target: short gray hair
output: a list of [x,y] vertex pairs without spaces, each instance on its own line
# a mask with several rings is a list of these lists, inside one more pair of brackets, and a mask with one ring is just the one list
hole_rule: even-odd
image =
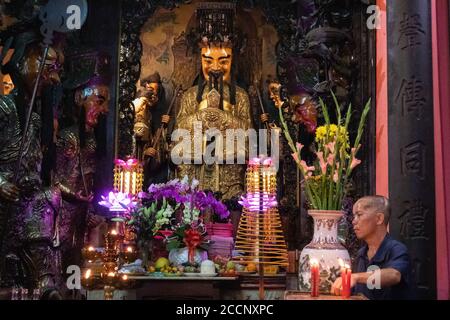
[[356,202],[361,203],[362,208],[365,210],[373,210],[377,212],[383,213],[384,217],[384,221],[386,225],[390,222],[389,221],[391,213],[389,200],[386,197],[377,195],[375,196],[368,196],[361,198]]

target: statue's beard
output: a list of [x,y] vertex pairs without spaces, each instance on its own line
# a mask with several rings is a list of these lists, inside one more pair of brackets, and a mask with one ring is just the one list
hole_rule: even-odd
[[220,102],[219,107],[222,111],[223,109],[223,103],[224,83],[223,79],[225,74],[221,71],[211,71],[208,73],[209,79],[209,92],[213,89],[215,89],[219,92],[220,96]]
[[[208,71],[208,80],[204,75],[202,68],[200,74],[197,93],[196,100],[199,104],[203,99],[203,94],[207,84],[210,92],[214,86],[221,96],[221,101],[220,105],[222,108],[223,104],[224,78],[224,73],[221,71]],[[235,105],[236,103],[236,81],[234,75],[233,68],[232,66],[231,75],[231,79],[229,85],[229,99],[230,104]]]

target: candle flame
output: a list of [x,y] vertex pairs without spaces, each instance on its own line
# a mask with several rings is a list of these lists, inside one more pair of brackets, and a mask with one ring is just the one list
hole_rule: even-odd
[[313,266],[318,266],[319,264],[318,260],[314,258],[310,260],[310,265]]
[[117,230],[114,229],[111,231],[111,235],[117,235],[117,233],[118,235]]
[[347,264],[345,264],[344,268],[350,270],[350,266]]
[[88,247],[88,251],[92,252],[93,251],[95,250],[94,247],[90,246]]
[[126,281],[128,280],[128,276],[127,275],[123,275],[122,278],[125,282]]
[[341,268],[345,267],[344,262],[341,258],[338,258],[338,262]]
[[108,275],[108,277],[115,277],[115,273],[113,272],[109,272]]
[[85,274],[85,279],[89,279],[91,275],[91,269],[88,269]]
[[133,251],[132,247],[127,247],[127,252],[128,252],[132,253]]

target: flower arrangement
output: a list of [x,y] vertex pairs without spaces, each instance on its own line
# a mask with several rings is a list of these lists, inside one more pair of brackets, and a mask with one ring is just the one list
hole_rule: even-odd
[[137,235],[138,239],[164,239],[167,243],[167,249],[169,250],[185,246],[190,247],[195,246],[201,246],[204,242],[206,234],[202,219],[202,213],[206,210],[211,210],[221,218],[226,219],[230,214],[225,205],[215,198],[213,194],[200,190],[198,181],[194,179],[190,182],[187,176],[183,180],[175,179],[163,184],[154,184],[149,187],[148,192],[142,192],[138,195],[141,200],[141,205],[129,214],[128,224]]
[[280,120],[282,124],[284,134],[292,151],[292,155],[304,178],[304,185],[310,208],[318,210],[341,210],[346,191],[346,187],[353,170],[362,162],[355,157],[361,147],[360,143],[362,136],[365,122],[370,109],[370,99],[363,110],[359,124],[356,138],[352,145],[351,143],[348,131],[349,124],[351,120],[352,110],[351,103],[344,118],[342,116],[340,106],[334,93],[332,92],[333,99],[335,104],[337,117],[337,124],[331,124],[327,107],[321,98],[320,103],[322,107],[325,125],[317,128],[315,134],[315,147],[316,160],[311,164],[306,163],[301,157],[301,151],[304,147],[301,143],[294,143],[280,108],[279,112]]

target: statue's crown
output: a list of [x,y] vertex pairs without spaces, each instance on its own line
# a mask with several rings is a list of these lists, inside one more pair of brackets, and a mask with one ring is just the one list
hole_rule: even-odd
[[236,3],[226,2],[203,2],[198,4],[196,11],[196,18],[197,22],[196,33],[196,38],[200,47],[216,46],[227,47],[234,48],[239,42],[239,36],[235,29],[236,7]]

